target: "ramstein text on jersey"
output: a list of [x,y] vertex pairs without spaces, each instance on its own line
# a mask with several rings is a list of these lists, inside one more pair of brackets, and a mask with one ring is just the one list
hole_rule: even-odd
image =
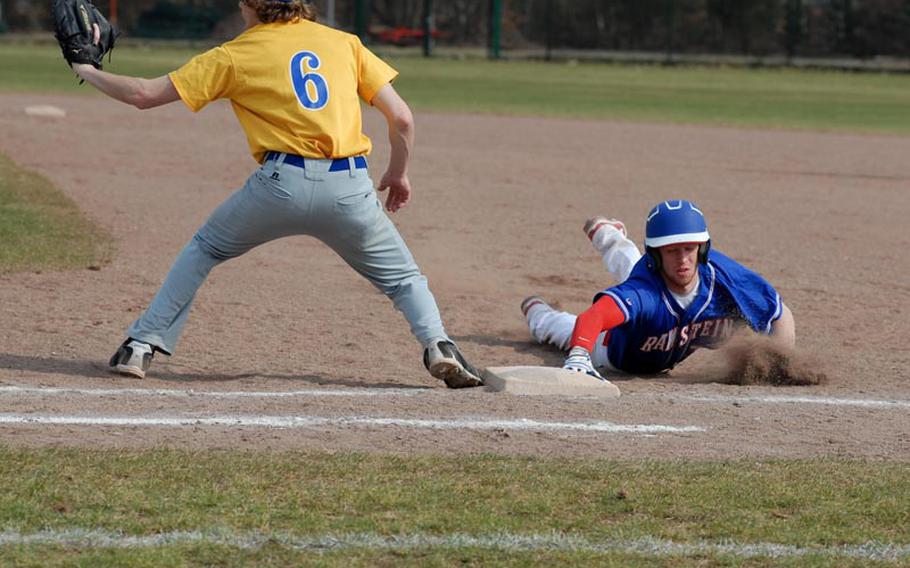
[[717,345],[725,342],[734,332],[736,321],[732,318],[720,318],[687,324],[679,329],[675,327],[668,332],[658,336],[651,336],[645,339],[644,343],[640,346],[640,350],[645,352],[654,350],[661,351],[669,351],[676,346],[681,346],[697,339],[708,338],[716,339]]

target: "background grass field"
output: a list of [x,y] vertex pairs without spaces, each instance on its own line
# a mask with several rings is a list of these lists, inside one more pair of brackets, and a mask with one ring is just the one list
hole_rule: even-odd
[[[843,72],[729,68],[638,66],[528,62],[493,62],[486,60],[427,59],[413,57],[389,59],[401,74],[395,86],[416,109],[589,118],[719,124],[833,130],[910,133],[910,75],[864,74]],[[79,86],[62,61],[56,46],[0,44],[0,90],[96,94],[89,86]],[[165,74],[189,60],[197,51],[167,47],[117,47],[108,69],[114,72],[150,77]]]
[[[910,562],[910,468],[904,463],[837,460],[712,462],[577,460],[485,456],[435,457],[370,456],[355,454],[15,449],[0,447],[0,565],[203,566],[538,564],[800,566],[847,566]],[[677,68],[414,59],[392,60],[403,73],[396,86],[416,109],[837,130],[907,134],[910,130],[910,76],[708,68]],[[77,267],[104,260],[107,236],[79,221],[74,209],[41,179],[0,160],[0,273],[27,269]],[[56,47],[0,43],[0,91],[96,95],[90,87],[79,85],[61,62]],[[117,48],[111,71],[155,77],[180,65],[194,53],[185,49]],[[77,254],[62,261],[48,251],[68,249],[74,234],[88,237]],[[160,538],[134,547],[123,546],[124,536]],[[77,220],[70,231],[59,231],[60,219]],[[891,550],[892,555],[853,554],[857,551]],[[398,547],[395,538],[416,537]],[[668,544],[691,546],[681,552]]]

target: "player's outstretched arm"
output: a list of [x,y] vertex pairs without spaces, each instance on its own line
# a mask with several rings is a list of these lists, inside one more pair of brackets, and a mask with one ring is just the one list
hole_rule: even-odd
[[613,299],[608,296],[603,296],[587,310],[578,315],[570,344],[571,350],[562,368],[585,373],[596,378],[603,379],[593,366],[591,355],[597,338],[602,331],[609,330],[625,322],[625,316]]
[[110,97],[141,109],[154,108],[180,99],[179,94],[170,79],[167,75],[152,79],[147,79],[115,74],[100,70],[88,64],[74,64],[73,69],[80,77]]
[[411,188],[407,173],[411,149],[414,143],[414,121],[412,112],[406,103],[389,83],[381,88],[370,102],[385,116],[388,125],[391,150],[388,168],[382,178],[377,189],[381,191],[389,190],[389,194],[386,203],[386,209],[391,212],[395,212],[402,208],[410,200]]
[[581,347],[589,352],[593,352],[596,341],[600,333],[617,327],[625,322],[625,316],[612,297],[606,295],[601,297],[589,308],[577,316],[576,322],[570,342],[570,347]]
[[773,322],[771,328],[771,337],[780,344],[790,348],[795,347],[796,336],[795,331],[795,321],[792,313],[787,306],[783,303],[781,317]]

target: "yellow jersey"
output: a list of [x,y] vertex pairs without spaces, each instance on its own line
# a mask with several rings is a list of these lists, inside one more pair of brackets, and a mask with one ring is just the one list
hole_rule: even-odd
[[398,76],[397,72],[362,45],[358,37],[308,20],[298,20],[291,22],[260,24],[248,29],[232,40],[195,57],[169,76],[183,102],[196,113],[213,100],[228,98],[246,136],[253,157],[261,164],[268,150],[322,159],[347,157],[370,153],[371,141],[362,131],[360,98],[369,104],[380,89]]

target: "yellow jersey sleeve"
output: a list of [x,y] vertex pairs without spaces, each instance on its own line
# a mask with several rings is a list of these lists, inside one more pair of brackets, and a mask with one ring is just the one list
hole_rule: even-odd
[[229,98],[236,84],[236,76],[232,59],[230,53],[223,47],[216,47],[193,58],[187,63],[175,71],[171,72],[169,76],[182,100],[193,112],[197,112],[213,101],[222,98]]
[[398,76],[398,72],[366,48],[357,37],[355,45],[358,77],[358,94],[361,99],[370,104],[378,91],[384,86],[392,81]]

